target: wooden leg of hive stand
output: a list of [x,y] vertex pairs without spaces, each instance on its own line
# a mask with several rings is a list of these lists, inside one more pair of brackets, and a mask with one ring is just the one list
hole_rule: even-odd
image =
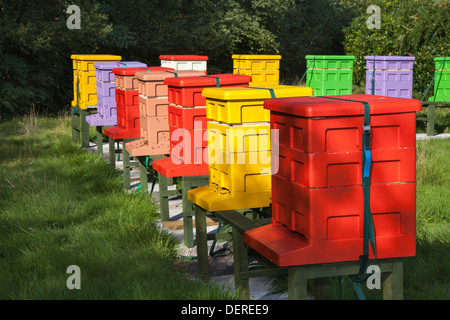
[[191,190],[192,186],[191,180],[187,177],[182,177],[182,193],[183,215],[184,241],[185,246],[190,248],[194,246],[193,227],[193,217],[195,214],[192,202],[188,198],[188,191]]
[[89,125],[86,121],[86,117],[89,115],[89,111],[87,110],[80,109],[79,111],[80,115],[80,123],[81,143],[81,148],[85,148],[89,147]]
[[77,144],[81,143],[80,142],[80,116],[78,112],[78,110],[75,114],[72,107],[71,125],[72,131],[72,141]]
[[206,215],[206,211],[202,208],[196,205],[195,206],[195,215],[196,237],[197,253],[198,271],[198,275],[201,280],[207,282],[209,279],[208,253],[207,236]]
[[383,285],[383,300],[403,300],[403,263],[402,259],[395,259],[392,263],[392,272],[390,272],[384,280]]
[[169,210],[169,202],[168,197],[169,199],[168,186],[168,178],[163,175],[164,174],[158,173],[159,194],[160,202],[160,208],[161,220],[163,221],[167,221],[170,219]]
[[296,265],[295,267],[288,267],[288,296],[289,300],[307,300],[307,279],[305,269]]
[[184,240],[184,244],[189,248],[194,246],[193,225],[193,219],[195,212],[193,204],[188,198],[188,191],[195,188],[209,184],[209,175],[203,175],[201,176],[188,176],[182,177],[182,192],[183,214]]
[[125,144],[131,140],[128,139],[123,139],[122,144],[123,165],[123,177],[124,187],[126,190],[130,189],[130,155],[128,151],[126,149]]
[[136,158],[138,158],[139,166],[140,187],[140,191],[146,193],[147,195],[148,191],[148,178],[147,174],[146,157],[144,156],[140,156]]
[[109,164],[114,168],[116,167],[115,154],[115,140],[110,137],[109,138],[108,140],[109,144]]
[[242,233],[234,228],[232,229],[233,241],[233,248],[234,270],[234,274],[235,288],[239,293],[239,298],[243,300],[247,300],[250,298],[249,279],[247,275],[245,279],[241,273],[248,271],[248,250],[246,245],[245,245],[243,232]]
[[96,132],[97,150],[97,154],[103,157],[103,127],[101,126],[97,126],[96,128]]

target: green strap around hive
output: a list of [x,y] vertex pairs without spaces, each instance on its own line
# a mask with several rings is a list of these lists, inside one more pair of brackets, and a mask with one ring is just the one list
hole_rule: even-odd
[[436,70],[434,75],[424,94],[421,100],[421,102],[423,101],[429,89],[434,81],[435,78],[438,73],[441,69],[441,68],[444,63],[446,59],[446,58],[445,56],[441,64],[437,70]]
[[216,87],[218,88],[222,87],[220,85],[220,81],[219,77],[211,76],[205,75],[207,76],[202,76],[200,77],[215,78],[216,82]]
[[311,65],[314,61],[316,56],[314,56],[310,63],[307,67],[300,81],[299,82],[298,86],[300,86],[300,85],[302,82],[307,73],[307,72]]
[[74,115],[78,114],[79,106],[79,78],[77,74],[76,79],[77,77],[76,92],[76,104],[73,109],[72,114]]
[[362,139],[363,143],[362,161],[363,171],[362,183],[364,200],[364,219],[363,242],[363,255],[360,256],[361,262],[358,275],[354,275],[350,276],[353,282],[354,289],[360,300],[366,300],[359,284],[368,278],[368,275],[360,280],[357,276],[365,274],[365,272],[369,255],[369,243],[371,245],[374,257],[374,264],[376,257],[376,251],[375,234],[370,205],[370,184],[371,150],[371,138],[370,115],[370,107],[368,103],[364,101],[360,101],[323,96],[321,98],[353,102],[362,103],[364,107],[364,116],[363,135]]
[[170,71],[166,71],[166,72],[174,74],[174,77],[178,77],[178,74],[176,72]]
[[375,95],[375,57],[374,55],[373,62],[373,68],[372,83],[371,94],[374,95]]
[[251,86],[253,87],[249,87],[247,88],[254,89],[269,90],[271,97],[272,98],[276,98],[274,90],[272,88],[256,87],[255,87]]

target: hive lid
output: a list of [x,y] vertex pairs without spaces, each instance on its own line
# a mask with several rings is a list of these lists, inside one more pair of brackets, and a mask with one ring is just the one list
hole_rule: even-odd
[[[435,59],[434,57],[435,65],[435,69],[449,69],[450,67],[450,57],[436,57]],[[443,64],[443,60],[445,59],[445,61]]]
[[281,55],[260,55],[242,54],[234,54],[233,56],[232,54],[232,59],[254,60],[279,60],[281,59]]
[[96,69],[105,70],[111,70],[115,68],[124,68],[131,67],[136,68],[147,67],[147,64],[137,61],[121,61],[119,62],[96,62],[93,64]]
[[[377,61],[400,61],[404,60],[409,61],[414,61],[415,59],[415,57],[409,56],[375,56],[375,59]],[[365,56],[364,58],[367,60],[372,60],[373,62],[374,56]]]
[[138,72],[161,71],[172,71],[175,69],[171,68],[156,66],[150,66],[152,67],[132,68],[124,68],[126,67],[115,68],[111,71],[115,74],[127,76],[125,75],[134,75]]
[[251,76],[246,75],[226,74],[217,74],[215,75],[211,75],[193,76],[187,77],[169,78],[165,79],[165,84],[172,87],[205,87],[216,86],[218,79],[220,85],[225,85],[246,84],[250,83],[252,80]]
[[281,85],[269,86],[247,87],[214,88],[205,88],[202,92],[203,97],[221,100],[240,100],[263,99],[272,98],[271,93],[272,91],[276,98],[310,96],[314,93],[311,87],[304,87]]
[[181,77],[200,76],[205,75],[208,73],[205,71],[183,70],[178,70],[176,71],[163,71],[141,72],[137,72],[135,75],[137,79],[145,81],[159,81],[163,80],[167,78],[177,77]]
[[122,59],[122,57],[118,55],[100,54],[75,54],[71,55],[71,59],[73,59],[85,61],[118,61]]
[[194,55],[160,55],[159,58],[161,60],[183,61],[204,61],[208,60],[208,56]]
[[[360,102],[368,102],[370,106],[370,114],[385,114],[400,113],[420,111],[422,107],[420,100],[401,98],[380,96],[359,94],[353,95],[344,95],[324,97],[297,97],[291,98],[269,99],[265,100],[264,104],[264,108],[273,111],[290,115],[305,117],[323,117],[346,116],[355,116],[364,115],[364,105]],[[335,100],[330,98],[342,99],[351,101]]]
[[355,58],[355,56],[351,55],[315,55],[317,56],[311,55],[306,55],[305,58],[307,60],[313,59],[314,58],[316,60],[354,60]]

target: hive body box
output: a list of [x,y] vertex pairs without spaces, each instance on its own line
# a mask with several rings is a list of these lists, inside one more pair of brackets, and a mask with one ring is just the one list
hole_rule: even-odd
[[312,88],[314,92],[314,96],[343,95],[352,94],[353,70],[353,64],[354,56],[340,56],[336,55],[328,56],[317,56],[307,55],[306,58],[307,69],[306,78],[306,86]]
[[97,82],[97,113],[86,117],[86,122],[93,126],[115,126],[117,122],[116,98],[115,91],[116,85],[115,80],[115,76],[112,70],[116,68],[127,68],[125,67],[135,68],[148,67],[145,63],[134,61],[123,61],[121,62],[98,62],[94,63]]
[[139,97],[138,84],[135,74],[139,72],[163,72],[173,69],[160,67],[150,67],[146,68],[116,68],[112,70],[115,75],[115,82],[116,86],[115,90],[117,110],[117,126],[105,129],[105,134],[112,139],[123,139],[138,138],[140,134]]
[[160,55],[161,65],[163,67],[167,67],[172,68],[175,70],[185,70],[206,71],[207,69],[207,65],[208,57],[199,55]]
[[435,68],[434,91],[434,95],[428,99],[431,101],[435,101],[450,102],[450,57],[438,57],[434,59],[435,63]]
[[170,150],[170,141],[168,117],[168,86],[163,82],[168,78],[197,76],[206,75],[206,71],[182,70],[168,70],[157,72],[140,72],[136,73],[139,109],[140,125],[140,139],[126,144],[126,150],[133,156],[147,156],[154,155],[169,154]]
[[264,88],[249,88],[205,89],[202,94],[206,97],[208,123],[208,147],[209,185],[188,191],[188,199],[208,211],[214,211],[233,210],[249,208],[268,207],[271,203],[271,138],[269,118],[270,113],[263,109],[263,102],[273,94],[277,97],[287,97],[312,95],[312,89],[289,86],[268,86]]
[[357,261],[362,253],[364,213],[364,201],[362,185],[362,126],[364,122],[364,108],[360,100],[370,103],[370,114],[372,157],[370,181],[370,203],[376,238],[377,259],[415,256],[415,173],[415,113],[421,109],[421,103],[416,100],[366,95],[348,95],[334,98],[353,100],[357,102],[330,99],[326,97],[317,97],[282,99],[268,99],[264,106],[271,111],[271,128],[279,130],[279,157],[272,157],[273,162],[279,161],[279,170],[272,178],[272,224],[245,232],[245,243],[279,266],[287,266],[352,261]]
[[[73,54],[71,57],[73,65],[73,80],[74,99],[72,102],[72,106],[77,106],[77,102],[80,109],[86,109],[90,106],[97,106],[97,93],[96,74],[94,64],[96,62],[117,62],[121,60],[121,56],[101,54]],[[78,91],[77,88],[77,83],[78,85]]]
[[412,98],[413,74],[413,65],[415,58],[407,56],[366,56],[366,77],[365,94],[372,94],[372,83],[374,83],[374,94],[380,96],[384,96],[404,98]]
[[248,75],[252,77],[252,81],[249,86],[270,85],[279,85],[279,71],[281,55],[249,55],[237,54],[232,56],[233,62],[233,74]]
[[228,74],[220,74],[207,76],[175,78],[166,79],[164,83],[168,85],[169,103],[169,127],[171,139],[170,144],[170,157],[153,162],[153,168],[157,171],[168,177],[174,177],[204,175],[208,175],[208,163],[205,161],[207,144],[206,135],[207,124],[206,109],[206,98],[202,96],[202,91],[207,88],[247,87],[251,80],[251,76]]

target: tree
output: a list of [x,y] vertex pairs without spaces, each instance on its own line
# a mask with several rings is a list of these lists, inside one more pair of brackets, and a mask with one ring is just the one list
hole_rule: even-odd
[[[350,26],[344,30],[345,36],[345,50],[347,54],[355,55],[354,78],[357,84],[363,85],[365,81],[365,61],[364,56],[371,55],[410,55],[415,57],[413,88],[415,92],[415,98],[421,98],[433,77],[435,68],[434,58],[440,56],[447,56],[450,52],[450,45],[448,41],[448,29],[450,25],[449,5],[448,1],[422,0],[403,1],[399,0],[377,0],[370,3],[379,6],[381,10],[381,29],[367,29],[366,20],[370,14],[365,13],[366,8],[356,5],[359,1],[344,0],[348,6],[353,3],[352,7],[359,16],[353,20]],[[433,94],[431,89],[428,94]]]

